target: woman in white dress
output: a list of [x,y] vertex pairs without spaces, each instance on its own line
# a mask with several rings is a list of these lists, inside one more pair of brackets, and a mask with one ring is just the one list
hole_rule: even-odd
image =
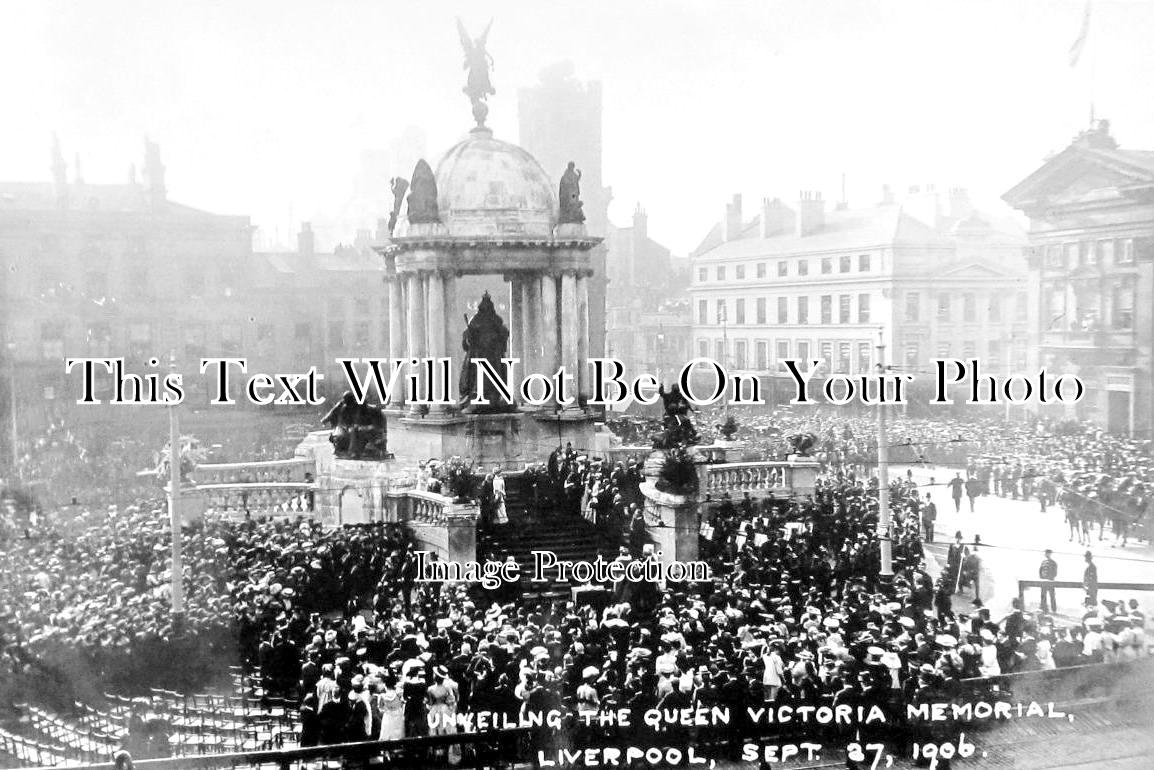
[[381,714],[381,726],[378,739],[383,741],[390,740],[398,740],[404,738],[404,719],[405,701],[402,687],[395,676],[386,677],[384,690],[376,695],[378,708]]
[[[435,669],[436,682],[426,690],[426,705],[428,721],[431,727],[429,735],[452,735],[458,732],[455,718],[458,699],[458,687],[445,667],[440,666]],[[460,763],[462,756],[460,744],[449,744],[447,755],[449,765],[456,765]],[[438,756],[446,756],[445,750],[440,748],[435,751]]]
[[982,640],[982,645],[980,653],[981,659],[979,665],[979,669],[981,676],[986,677],[999,676],[1001,673],[1000,665],[998,660],[994,634],[988,629],[982,629],[980,633]]
[[499,469],[494,471],[492,486],[493,492],[493,511],[494,523],[499,526],[503,526],[508,525],[509,521],[506,509],[506,489],[505,480],[502,472]]

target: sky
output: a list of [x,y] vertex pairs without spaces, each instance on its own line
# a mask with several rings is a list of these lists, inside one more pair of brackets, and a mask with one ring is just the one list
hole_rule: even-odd
[[883,183],[899,191],[917,183],[968,187],[975,199],[991,203],[1089,124],[1090,101],[1124,147],[1154,149],[1154,0],[1094,0],[1087,48],[1076,68],[1067,56],[1083,22],[1084,0],[640,0],[409,2],[378,0],[119,0],[1,0],[6,22],[0,30],[0,63],[8,117],[0,127],[0,180],[48,181],[52,134],[58,135],[69,165],[78,154],[87,182],[122,182],[142,160],[145,135],[161,144],[170,198],[210,211],[251,216],[262,242],[287,241],[300,221],[335,215],[350,200],[363,151],[385,148],[411,125],[425,130],[431,163],[471,126],[455,17],[476,33],[492,18],[489,48],[495,62],[489,122],[499,138],[517,139],[516,90],[537,82],[539,71],[560,60],[571,60],[578,77],[603,83],[603,179],[614,190],[611,219],[624,226],[638,201],[648,210],[650,235],[682,256],[695,247],[734,193],[743,193],[747,217],[754,215],[763,196],[794,200],[799,190],[821,190],[829,202],[840,198],[843,173],[850,205],[876,203]]

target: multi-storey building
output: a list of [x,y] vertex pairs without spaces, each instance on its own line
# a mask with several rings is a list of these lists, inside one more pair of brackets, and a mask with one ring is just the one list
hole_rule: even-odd
[[[613,191],[602,183],[602,94],[600,81],[583,82],[577,79],[571,62],[561,62],[542,71],[539,84],[518,90],[519,143],[536,158],[556,184],[569,161],[575,162],[581,173],[581,193],[588,232],[603,238],[609,230],[608,209]],[[589,351],[591,356],[602,356],[606,348],[606,295],[608,280],[606,271],[608,244],[603,243],[592,251],[593,271],[589,287]]]
[[661,373],[668,377],[671,370],[685,361],[690,349],[688,302],[685,295],[687,280],[686,259],[672,257],[669,249],[649,237],[647,213],[639,204],[634,211],[632,225],[624,228],[611,227],[609,234],[610,252],[607,333],[607,353],[621,360],[629,371]]
[[[783,378],[785,359],[822,360],[817,377],[830,373],[873,373],[879,344],[885,344],[886,364],[928,380],[933,357],[980,358],[989,372],[1024,365],[1027,306],[1023,234],[1010,222],[974,211],[963,189],[942,196],[931,188],[911,188],[909,197],[899,206],[887,190],[880,205],[855,210],[841,203],[828,212],[819,193],[803,193],[793,209],[777,199],[763,201],[760,217],[744,220],[740,195],[727,205],[725,215],[691,256],[690,292],[695,355],[722,360],[730,370]],[[778,388],[778,399],[789,394]]]
[[[171,355],[186,378],[189,403],[203,403],[209,396],[196,367],[201,356],[244,356],[264,371],[285,372],[313,363],[330,371],[335,354],[387,354],[382,263],[364,245],[325,255],[313,253],[311,232],[304,230],[298,255],[253,254],[250,218],[213,214],[170,201],[165,189],[165,170],[156,144],[147,143],[143,179],[119,184],[95,184],[69,179],[59,148],[53,150],[52,183],[0,183],[0,329],[5,437],[0,457],[9,458],[14,435],[30,441],[49,423],[133,421],[132,410],[76,407],[81,376],[64,374],[65,357],[124,357],[126,370],[138,374],[167,371]],[[103,400],[111,394],[110,381],[101,377],[96,394]]]
[[1087,388],[1085,397],[1067,416],[1087,419],[1110,431],[1149,438],[1154,427],[1154,399],[1152,347],[1154,332],[1154,151],[1120,149],[1102,120],[1005,194],[1003,199],[1030,217],[1030,292],[1037,311],[1031,331],[1035,365],[1079,375]]

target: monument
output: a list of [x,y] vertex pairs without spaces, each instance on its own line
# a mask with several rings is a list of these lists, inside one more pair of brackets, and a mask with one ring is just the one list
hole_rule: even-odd
[[[454,382],[445,382],[419,366],[400,372],[403,379],[414,373],[422,386],[432,386],[433,404],[393,400],[383,409],[390,455],[372,459],[334,415],[334,444],[327,433],[310,434],[297,454],[316,458],[318,488],[338,491],[318,495],[318,506],[332,523],[341,523],[340,494],[356,492],[369,515],[388,517],[392,490],[412,488],[421,462],[458,456],[474,459],[479,467],[518,470],[558,446],[594,447],[594,416],[585,406],[592,388],[588,378],[591,251],[603,240],[587,233],[580,198],[580,172],[573,161],[554,178],[522,147],[496,138],[486,124],[489,97],[496,93],[490,77],[492,58],[487,49],[488,29],[474,40],[458,22],[467,76],[462,90],[469,99],[473,126],[434,163],[418,160],[409,179],[391,179],[392,206],[388,216],[387,240],[375,248],[385,262],[389,313],[389,358],[448,359]],[[562,367],[573,379],[568,383],[571,403],[535,405],[480,395],[473,359],[483,360],[502,373],[506,358],[517,359],[514,382],[534,372],[551,377]],[[493,297],[482,297],[472,318],[463,311],[474,297],[458,297],[458,279],[472,275],[501,276],[508,288],[503,319],[497,312]],[[459,507],[454,514],[463,522],[465,514]]]

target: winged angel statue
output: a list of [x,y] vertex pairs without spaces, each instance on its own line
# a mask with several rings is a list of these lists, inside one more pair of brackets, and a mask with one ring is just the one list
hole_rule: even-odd
[[467,83],[462,90],[471,100],[474,117],[478,126],[483,128],[488,111],[486,103],[487,96],[495,94],[489,75],[493,62],[486,48],[486,41],[492,25],[492,19],[481,35],[474,40],[470,37],[463,24],[458,17],[457,26],[463,50],[465,55],[464,68],[468,70]]

